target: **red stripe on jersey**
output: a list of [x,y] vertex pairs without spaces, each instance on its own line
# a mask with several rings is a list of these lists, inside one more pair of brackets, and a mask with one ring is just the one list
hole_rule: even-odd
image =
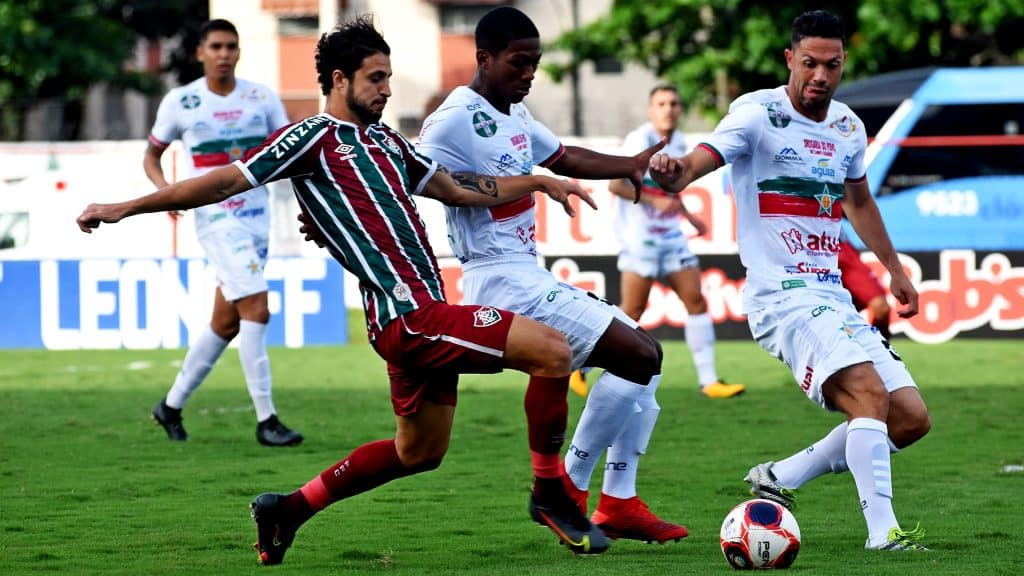
[[724,157],[713,147],[705,143],[699,143],[696,148],[701,149],[711,154],[716,163],[718,167],[723,167],[726,163]]
[[845,182],[850,183],[859,183],[864,182],[867,180],[867,176],[865,172],[865,174],[859,178],[851,179],[849,178],[845,180]]
[[500,221],[509,219],[529,210],[534,206],[534,199],[532,193],[505,203],[490,207],[489,210],[492,218],[496,221]]
[[149,142],[156,147],[163,149],[168,147],[170,143],[166,143],[158,139],[151,134],[148,137]]
[[841,201],[827,201],[827,205],[816,199],[790,195],[766,193],[758,193],[759,210],[762,217],[792,216],[825,218],[839,221],[842,215]]
[[566,151],[565,147],[560,144],[558,149],[551,156],[540,163],[541,166],[546,168],[557,162],[559,160],[565,155]]
[[231,159],[229,154],[225,152],[218,152],[216,153],[194,154],[192,156],[193,165],[197,168],[217,167],[226,165],[231,163]]

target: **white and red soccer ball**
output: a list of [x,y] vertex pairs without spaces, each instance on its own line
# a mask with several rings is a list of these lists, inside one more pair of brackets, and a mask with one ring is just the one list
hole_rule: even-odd
[[732,567],[736,569],[788,568],[794,561],[799,551],[801,541],[800,530],[795,518],[788,509],[772,501],[761,499],[745,501],[732,509],[723,522],[720,533],[720,542],[723,553]]

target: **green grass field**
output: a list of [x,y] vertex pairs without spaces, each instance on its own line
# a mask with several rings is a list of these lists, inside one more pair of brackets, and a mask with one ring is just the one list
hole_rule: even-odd
[[[283,420],[306,434],[306,442],[296,449],[267,449],[254,442],[255,419],[234,350],[228,352],[184,412],[192,441],[173,445],[149,419],[149,411],[171,383],[183,351],[46,352],[7,351],[0,353],[0,574],[380,574],[730,574],[718,546],[718,526],[731,507],[745,498],[741,478],[752,463],[785,457],[826,433],[839,420],[804,399],[784,366],[749,342],[721,342],[717,348],[720,374],[749,386],[747,395],[731,401],[708,400],[697,395],[688,351],[681,342],[666,342],[666,377],[659,392],[662,414],[648,455],[641,462],[639,491],[656,512],[690,527],[689,539],[661,546],[619,540],[603,557],[575,558],[529,518],[525,508],[530,479],[522,401],[526,378],[516,373],[464,378],[451,449],[440,470],[399,481],[331,507],[305,525],[281,567],[261,568],[251,547],[256,535],[247,505],[258,492],[293,490],[363,442],[391,436],[394,428],[382,363],[357,333],[347,348],[271,349],[276,403]],[[858,575],[1018,574],[1024,565],[1021,531],[1024,473],[1002,472],[1005,465],[1024,464],[1024,346],[1021,341],[960,340],[938,346],[918,345],[901,339],[895,342],[921,386],[933,416],[933,433],[893,459],[897,514],[906,527],[921,521],[931,554],[864,552],[865,530],[851,476],[828,475],[803,488],[796,515],[803,533],[803,548],[792,570],[797,573]],[[583,399],[571,397],[570,427],[582,408]]]

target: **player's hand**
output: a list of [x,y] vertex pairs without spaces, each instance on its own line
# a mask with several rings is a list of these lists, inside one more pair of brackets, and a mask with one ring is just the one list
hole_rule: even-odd
[[588,192],[581,187],[577,182],[544,176],[539,176],[542,189],[550,198],[560,203],[567,214],[571,217],[576,217],[576,211],[570,199],[573,195],[578,197],[596,210],[597,205]]
[[82,213],[76,220],[80,230],[86,233],[91,233],[93,229],[98,228],[101,223],[116,223],[123,219],[126,213],[126,206],[123,202],[113,204],[89,204]]
[[632,157],[634,168],[628,178],[635,190],[634,205],[640,201],[644,173],[647,172],[651,160],[667,143],[667,139],[662,139],[661,141]]
[[651,157],[649,162],[648,169],[652,179],[664,190],[673,194],[680,192],[682,188],[682,180],[684,176],[684,169],[681,160],[677,158],[673,158],[667,154],[663,153],[658,153]]
[[300,211],[297,220],[300,222],[299,233],[303,235],[305,241],[311,241],[321,248],[325,247],[326,243],[326,238],[317,226],[313,222],[311,218],[304,211]]
[[918,293],[909,277],[901,270],[899,273],[891,274],[890,283],[890,292],[902,306],[897,312],[898,316],[902,318],[910,318],[916,315],[919,310],[919,298]]

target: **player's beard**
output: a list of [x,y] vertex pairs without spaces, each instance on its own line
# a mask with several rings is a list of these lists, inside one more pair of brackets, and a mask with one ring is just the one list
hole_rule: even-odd
[[348,109],[352,113],[358,118],[360,122],[367,125],[376,123],[380,121],[382,114],[383,108],[378,112],[370,108],[370,106],[359,101],[355,96],[352,86],[350,85],[346,95],[346,101]]

